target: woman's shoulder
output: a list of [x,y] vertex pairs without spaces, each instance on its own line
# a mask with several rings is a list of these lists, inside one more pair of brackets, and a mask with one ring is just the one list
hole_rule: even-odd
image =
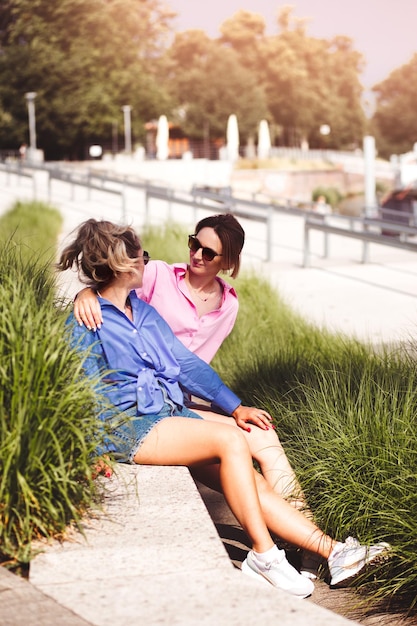
[[230,296],[230,299],[233,299],[237,300],[238,296],[236,291],[234,287],[229,283],[219,276],[216,277],[217,280],[221,285],[226,297]]
[[175,286],[179,276],[185,275],[187,267],[186,263],[173,264],[169,264],[164,261],[158,260],[151,261],[145,266],[145,270],[143,275],[142,288],[137,290],[138,295],[147,301],[151,301],[156,286],[158,283],[158,288],[167,289],[171,286]]
[[152,260],[145,266],[144,275],[147,279],[152,276],[168,275],[173,276],[178,273],[185,272],[187,268],[187,263],[182,263],[168,264],[167,262],[160,260]]

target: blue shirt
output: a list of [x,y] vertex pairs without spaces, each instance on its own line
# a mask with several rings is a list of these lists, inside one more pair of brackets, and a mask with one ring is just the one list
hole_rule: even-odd
[[133,290],[130,295],[133,314],[133,323],[125,314],[105,298],[99,298],[103,319],[103,323],[100,330],[90,331],[79,325],[71,312],[68,321],[72,333],[71,344],[81,351],[88,350],[84,363],[84,369],[87,375],[94,377],[105,375],[105,394],[111,402],[120,412],[136,406],[138,414],[159,413],[164,403],[163,387],[169,398],[177,405],[183,406],[183,389],[193,395],[214,403],[229,415],[241,404],[240,400],[222,381],[212,368],[189,350],[177,339],[168,325],[155,309],[138,298]]

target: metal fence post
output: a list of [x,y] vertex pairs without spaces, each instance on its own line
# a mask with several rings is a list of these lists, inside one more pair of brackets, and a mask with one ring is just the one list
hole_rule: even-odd
[[[362,257],[361,262],[364,264],[368,262],[369,260],[369,243],[370,242],[365,239],[364,238],[362,249]],[[366,234],[369,230],[369,226],[368,223],[365,222],[363,225],[363,230]]]
[[309,267],[310,263],[310,245],[309,230],[309,226],[307,220],[305,220],[304,227],[304,241],[303,262],[303,266],[304,268]]
[[125,222],[126,222],[126,206],[127,202],[126,195],[126,190],[125,185],[123,182],[121,191],[122,209],[122,221]]
[[267,209],[266,230],[266,261],[271,263],[272,259],[272,243],[273,221],[273,210],[270,204]]
[[329,233],[325,232],[324,233],[324,258],[328,258],[329,252]]

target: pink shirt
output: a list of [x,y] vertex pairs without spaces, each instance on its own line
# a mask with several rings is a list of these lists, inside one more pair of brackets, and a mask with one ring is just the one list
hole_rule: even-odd
[[186,347],[208,363],[210,362],[224,340],[230,333],[234,325],[238,311],[238,302],[236,293],[232,286],[217,276],[223,288],[223,294],[220,307],[216,310],[199,317],[185,281],[187,267],[185,263],[170,265],[162,261],[150,261],[145,267],[142,288],[137,290],[138,296],[146,302],[152,305],[167,322],[176,336]]

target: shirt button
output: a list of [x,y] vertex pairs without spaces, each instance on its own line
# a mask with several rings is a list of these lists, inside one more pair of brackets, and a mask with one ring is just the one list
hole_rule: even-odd
[[142,387],[138,387],[138,391],[142,391],[143,388]]
[[144,352],[144,354],[143,352],[141,356],[143,357],[147,357],[148,356],[146,352]]
[[132,331],[134,334],[138,333],[138,331],[139,330],[135,329]]

